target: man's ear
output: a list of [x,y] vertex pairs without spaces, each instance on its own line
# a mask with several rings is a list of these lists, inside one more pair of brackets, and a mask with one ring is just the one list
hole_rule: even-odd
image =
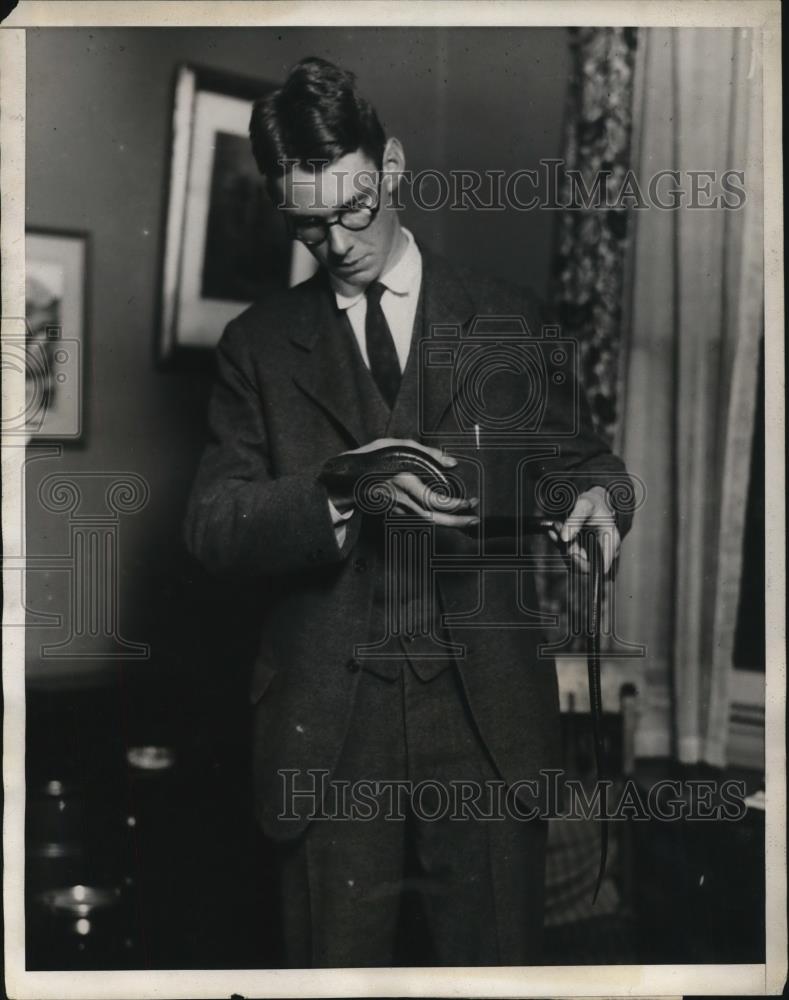
[[382,166],[383,172],[392,178],[388,181],[388,190],[393,194],[399,187],[405,168],[405,156],[403,147],[399,139],[392,137],[387,140],[383,153]]

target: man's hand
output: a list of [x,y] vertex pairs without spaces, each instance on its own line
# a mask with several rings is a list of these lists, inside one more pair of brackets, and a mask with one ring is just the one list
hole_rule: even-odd
[[[425,484],[415,473],[398,473],[387,480],[392,489],[395,502],[393,510],[402,514],[413,512],[439,526],[459,528],[478,523],[479,518],[473,511],[478,505],[478,498],[453,499],[442,495]],[[442,453],[439,449],[429,447],[412,440],[389,438],[381,438],[345,454],[368,453],[385,447],[405,446],[422,451],[444,468],[451,469],[457,465],[457,459]]]
[[621,544],[621,538],[615,522],[614,512],[609,502],[607,492],[603,486],[596,486],[581,494],[577,499],[572,511],[565,521],[556,521],[550,535],[555,542],[564,544],[566,552],[582,572],[588,573],[590,568],[588,556],[579,536],[582,527],[593,528],[603,551],[604,561],[603,569],[606,574],[618,556]]

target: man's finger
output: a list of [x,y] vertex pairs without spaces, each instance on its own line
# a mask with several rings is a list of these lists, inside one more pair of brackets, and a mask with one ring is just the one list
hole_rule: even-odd
[[[607,575],[618,555],[621,544],[621,538],[615,525],[611,520],[605,523],[595,526],[594,531],[599,545],[602,549],[603,557],[603,573]],[[589,554],[580,536],[576,536],[568,548],[569,552],[581,552],[584,562],[588,567],[589,561]]]
[[397,486],[405,491],[425,509],[444,512],[451,512],[477,506],[477,498],[453,498],[432,489],[423,482],[415,473],[400,473],[392,479]]
[[602,550],[603,560],[603,573],[607,574],[611,565],[613,557],[612,541],[610,531],[601,530],[597,532],[597,538],[599,545]]
[[580,565],[584,567],[588,567],[589,563],[588,553],[577,537],[569,543],[567,550],[568,555],[572,558]]
[[576,502],[571,513],[564,523],[561,528],[560,537],[565,543],[569,543],[576,535],[594,509],[594,504],[591,499],[581,495]]
[[575,551],[575,552],[570,553],[570,560],[579,572],[585,575],[589,573],[590,569],[589,563],[580,552]]
[[598,537],[602,546],[604,555],[604,571],[607,575],[618,555],[621,544],[621,538],[618,530],[615,525],[598,529]]
[[396,486],[395,491],[396,502],[394,509],[401,513],[410,511],[439,526],[454,527],[464,527],[479,523],[479,518],[476,514],[461,515],[445,512],[431,510],[423,506],[412,498],[408,493]]
[[[396,501],[394,509],[398,509],[398,513],[412,512],[423,516],[427,513],[424,507],[413,499],[407,492],[395,485],[395,498]],[[395,480],[391,480],[392,484],[395,484]]]
[[613,520],[595,527],[595,532],[598,543],[602,550],[603,556],[603,570],[604,574],[608,574],[614,561],[618,556],[621,543],[621,538],[614,522]]
[[426,512],[426,517],[437,526],[441,526],[457,528],[471,526],[479,523],[479,518],[476,514],[465,515],[441,513],[442,512]]

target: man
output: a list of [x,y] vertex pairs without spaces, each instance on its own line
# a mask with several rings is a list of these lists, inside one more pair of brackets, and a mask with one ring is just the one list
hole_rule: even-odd
[[[528,574],[480,573],[480,516],[514,510],[519,471],[526,467],[529,487],[554,472],[571,470],[583,485],[570,517],[556,522],[556,538],[571,558],[586,564],[578,530],[591,523],[608,538],[607,563],[618,554],[619,536],[604,487],[623,465],[593,433],[587,404],[576,405],[575,385],[560,377],[539,405],[539,448],[487,445],[495,438],[481,420],[465,427],[452,366],[427,364],[422,349],[437,328],[468,332],[479,318],[523,318],[529,328],[520,339],[540,334],[539,316],[530,297],[518,289],[459,270],[429,253],[400,225],[394,197],[406,164],[401,142],[385,135],[373,108],[356,93],[353,75],[315,57],[296,65],[281,89],[255,104],[250,129],[255,158],[294,235],[307,245],[321,267],[315,278],[248,309],[228,326],[218,348],[218,378],[210,410],[210,438],[191,497],[186,534],[191,551],[211,570],[247,575],[260,592],[261,643],[253,671],[255,795],[259,822],[278,852],[287,965],[294,966],[394,965],[404,888],[421,900],[433,965],[531,964],[539,960],[546,824],[510,799],[504,816],[483,796],[454,816],[445,808],[448,788],[511,789],[558,765],[558,699],[554,664],[538,655],[538,631],[523,625],[522,605],[535,609],[534,583]],[[413,471],[389,475],[387,510],[373,511],[359,493],[328,492],[321,474],[328,460],[347,451],[370,458],[393,444],[416,448],[467,484],[465,497],[450,499]],[[505,363],[485,383],[493,423],[523,409],[529,379]],[[450,560],[424,584],[421,567],[400,558],[410,545]],[[523,576],[524,600],[512,585]]]

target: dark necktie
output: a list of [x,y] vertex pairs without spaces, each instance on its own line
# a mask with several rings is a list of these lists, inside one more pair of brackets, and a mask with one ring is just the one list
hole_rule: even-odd
[[394,406],[401,380],[401,372],[393,338],[381,306],[381,297],[386,289],[380,282],[373,282],[366,291],[367,309],[365,324],[366,347],[372,375],[382,395],[391,410]]

